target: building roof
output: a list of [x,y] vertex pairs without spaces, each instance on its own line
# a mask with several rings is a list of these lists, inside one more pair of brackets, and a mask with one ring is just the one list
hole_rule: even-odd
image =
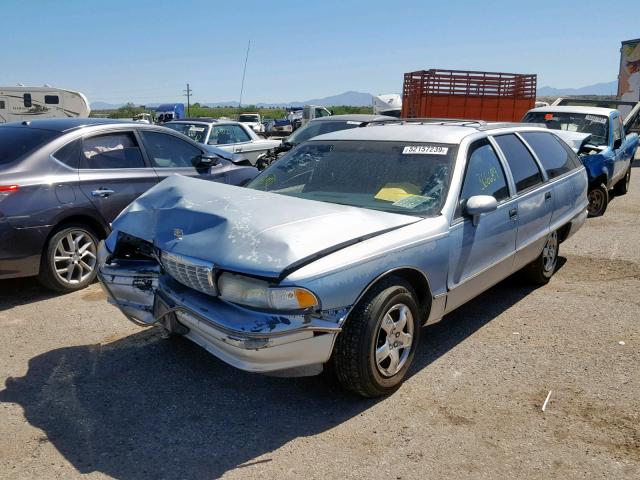
[[124,120],[97,118],[79,118],[55,118],[28,120],[24,121],[7,123],[3,125],[9,125],[14,127],[21,126],[55,131],[64,132],[74,129],[89,126],[119,124],[129,124],[140,125],[140,123],[132,120]]

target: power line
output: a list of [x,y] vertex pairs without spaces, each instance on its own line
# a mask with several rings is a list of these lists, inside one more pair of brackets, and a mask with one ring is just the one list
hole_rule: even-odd
[[239,102],[238,108],[239,114],[241,111],[242,99],[244,86],[246,71],[247,64],[250,48],[251,40],[249,40],[248,43],[245,60],[243,72],[241,87]]

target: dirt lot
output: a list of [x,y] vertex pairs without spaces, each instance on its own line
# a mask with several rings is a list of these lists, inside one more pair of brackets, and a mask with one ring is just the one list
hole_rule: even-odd
[[[588,220],[586,227],[561,247],[562,267],[549,285],[534,291],[510,278],[437,324],[426,328],[410,378],[394,396],[380,400],[363,400],[344,393],[325,378],[281,379],[246,374],[232,369],[188,341],[165,339],[156,328],[138,329],[107,304],[98,285],[68,296],[52,296],[29,280],[0,282],[0,478],[104,478],[131,479],[296,478],[473,479],[577,478],[640,479],[640,168],[635,168],[631,194],[614,200],[604,218]],[[550,390],[551,396],[545,412],[540,409]]]

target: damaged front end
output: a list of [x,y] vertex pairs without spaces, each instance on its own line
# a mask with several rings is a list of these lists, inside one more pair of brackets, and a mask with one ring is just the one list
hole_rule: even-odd
[[[99,280],[108,294],[109,302],[117,306],[129,320],[141,326],[159,324],[172,333],[183,335],[203,347],[222,360],[242,370],[257,372],[277,372],[289,376],[310,375],[322,372],[322,366],[330,357],[335,339],[347,314],[347,310],[322,311],[321,307],[281,311],[253,308],[221,299],[220,286],[225,277],[236,277],[233,273],[222,271],[206,261],[163,251],[147,241],[115,231],[99,248]],[[268,288],[274,291],[282,289],[274,279]],[[267,280],[254,280],[268,284]]]

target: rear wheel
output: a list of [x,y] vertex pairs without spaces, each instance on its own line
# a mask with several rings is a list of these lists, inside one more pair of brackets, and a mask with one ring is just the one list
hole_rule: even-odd
[[84,288],[94,281],[97,274],[97,253],[98,237],[91,229],[83,225],[70,225],[61,228],[52,235],[47,244],[42,258],[38,280],[45,287],[55,291],[64,292],[71,292]]
[[336,374],[341,384],[347,389],[366,397],[373,397],[388,394],[399,388],[414,357],[420,334],[420,313],[412,287],[404,279],[391,277],[374,286],[355,308],[336,341],[333,362]]
[[543,285],[548,283],[555,272],[557,264],[559,249],[559,241],[557,232],[555,231],[548,235],[542,252],[539,257],[524,268],[523,272],[531,284]]
[[588,192],[588,205],[587,209],[589,217],[596,217],[604,214],[608,206],[609,198],[608,190],[604,184],[600,184],[591,187]]
[[628,192],[630,184],[631,171],[631,167],[630,165],[624,177],[614,185],[614,192],[616,196],[620,196],[624,195]]

